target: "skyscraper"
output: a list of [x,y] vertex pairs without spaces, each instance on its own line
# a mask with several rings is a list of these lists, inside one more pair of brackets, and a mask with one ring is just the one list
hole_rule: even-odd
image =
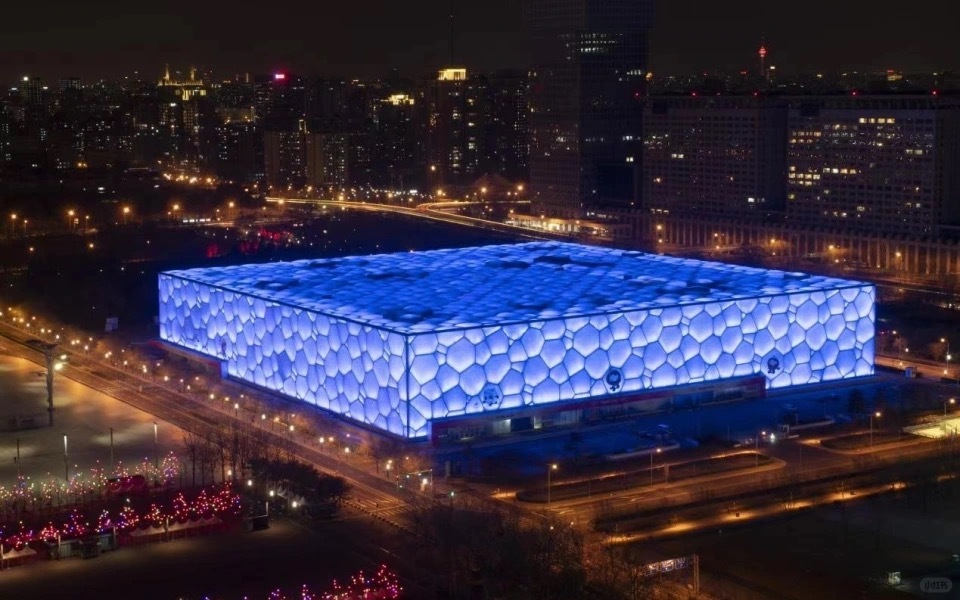
[[652,20],[652,0],[613,2],[606,0],[526,0],[525,20],[531,56],[530,173],[531,200],[541,211],[557,216],[579,216],[601,206],[636,206],[638,202],[642,125],[641,103],[647,71],[648,33]]
[[463,185],[470,182],[479,175],[480,142],[482,113],[481,104],[483,82],[474,77],[469,77],[466,68],[448,68],[440,70],[428,97],[429,107],[428,128],[428,182],[429,186]]

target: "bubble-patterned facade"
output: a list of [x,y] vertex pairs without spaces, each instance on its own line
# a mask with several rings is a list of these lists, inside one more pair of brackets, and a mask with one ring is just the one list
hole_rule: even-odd
[[161,339],[223,360],[230,375],[407,438],[429,437],[431,420],[508,410],[760,374],[774,388],[869,375],[874,371],[875,288],[867,283],[557,242],[537,242],[426,252],[261,264],[164,272],[159,277]]

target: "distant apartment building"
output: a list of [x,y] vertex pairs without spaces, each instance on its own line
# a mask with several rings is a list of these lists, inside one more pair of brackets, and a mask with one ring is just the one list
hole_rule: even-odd
[[884,233],[936,236],[944,225],[958,224],[960,216],[960,99],[924,95],[840,96],[790,99],[787,151],[787,216],[793,221],[807,225],[867,230]]
[[690,212],[723,215],[761,214],[767,211],[783,211],[786,193],[786,163],[787,107],[784,101],[748,96],[718,97],[688,96],[651,97],[644,110],[644,126],[642,196],[644,210],[662,214]]
[[225,123],[216,128],[217,138],[215,173],[221,180],[239,183],[248,183],[257,182],[264,178],[264,149],[263,134],[256,122],[239,120]]
[[306,184],[315,187],[342,187],[350,184],[351,142],[350,135],[345,133],[337,133],[309,132],[305,134],[306,174]]
[[263,131],[263,152],[266,182],[269,188],[276,190],[299,189],[303,187],[306,181],[306,154],[305,149],[306,125],[304,119],[277,118],[279,119],[268,119]]
[[923,95],[863,95],[760,97],[748,96],[652,97],[644,109],[643,206],[646,213],[661,214],[781,219],[793,226],[868,231],[879,234],[937,236],[941,227],[960,223],[960,103],[960,99]]

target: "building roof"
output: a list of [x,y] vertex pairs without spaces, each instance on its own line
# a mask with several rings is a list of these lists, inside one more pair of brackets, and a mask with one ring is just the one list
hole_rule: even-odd
[[665,256],[632,251],[550,241],[416,252],[169,271],[164,274],[404,333],[412,333],[660,308],[668,306],[857,287],[867,284],[842,279]]

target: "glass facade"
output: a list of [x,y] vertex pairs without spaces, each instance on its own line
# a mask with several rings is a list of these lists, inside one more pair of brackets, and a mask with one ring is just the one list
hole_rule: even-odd
[[163,340],[224,360],[230,375],[407,438],[428,437],[433,419],[499,411],[762,373],[773,388],[873,374],[874,358],[875,288],[853,281],[552,242],[525,244],[166,272],[160,275],[160,333]]
[[648,32],[652,22],[652,0],[613,2],[605,0],[527,0],[525,18],[532,64],[530,75],[530,191],[537,208],[551,216],[576,217],[602,205],[635,206],[639,196],[638,170],[640,166],[642,110],[648,55]]

